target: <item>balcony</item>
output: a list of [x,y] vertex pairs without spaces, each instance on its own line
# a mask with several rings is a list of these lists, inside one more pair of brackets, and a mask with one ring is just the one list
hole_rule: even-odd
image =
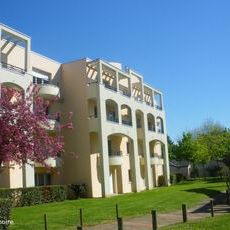
[[156,105],[155,106],[156,109],[161,111],[162,110],[163,110],[162,106]]
[[7,63],[3,62],[2,61],[0,66],[5,69],[18,73],[24,75],[26,73],[24,69],[21,68]]
[[151,165],[163,165],[164,163],[164,159],[156,154],[151,154],[151,156],[150,161]]
[[59,95],[60,91],[58,86],[50,84],[44,84],[40,85],[41,87],[39,91],[39,96],[40,96],[48,100],[54,99],[55,97],[59,97]]
[[122,151],[114,151],[110,153],[109,154],[109,165],[115,165],[113,166],[117,165],[121,165],[122,163]]
[[140,163],[141,165],[145,165],[145,163],[144,154],[140,154],[142,155],[139,155]]
[[155,126],[151,125],[148,125],[148,130],[154,132],[155,132]]
[[129,126],[132,126],[132,121],[128,120],[122,120],[122,124]]
[[58,126],[58,121],[54,119],[49,119],[48,122],[48,124],[41,124],[41,127],[44,128],[49,132],[55,131]]
[[[62,163],[62,161],[60,157],[52,158],[51,157],[49,158],[45,161],[45,165],[46,164],[51,167],[54,168],[63,166],[62,165],[61,161]],[[44,167],[46,166],[40,163],[35,163],[35,167]]]
[[119,121],[117,117],[108,115],[107,118],[107,120],[115,123],[119,123]]

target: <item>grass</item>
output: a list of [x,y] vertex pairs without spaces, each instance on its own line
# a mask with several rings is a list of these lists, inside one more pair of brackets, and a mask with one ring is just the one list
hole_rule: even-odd
[[208,229],[223,230],[230,229],[230,223],[229,218],[230,220],[230,214],[225,214],[227,215],[217,216],[211,219],[211,217],[199,220],[193,221],[189,222],[191,223],[181,224],[171,225],[160,229],[164,230],[182,230],[180,229],[187,230],[203,230]]
[[164,187],[138,193],[134,193],[111,197],[109,198],[70,200],[59,202],[28,207],[14,208],[12,215],[12,220],[16,223],[10,227],[14,230],[19,229],[35,229],[37,230],[44,229],[43,218],[44,213],[47,213],[48,225],[48,229],[73,229],[79,222],[79,208],[83,208],[83,214],[84,224],[89,225],[97,224],[110,221],[115,219],[115,204],[119,203],[120,216],[126,217],[129,216],[140,216],[149,213],[151,209],[155,209],[159,212],[168,212],[180,209],[182,203],[186,203],[190,207],[195,205],[203,200],[216,195],[221,191],[225,190],[225,183],[212,180],[202,180],[198,181],[191,181],[168,187]]

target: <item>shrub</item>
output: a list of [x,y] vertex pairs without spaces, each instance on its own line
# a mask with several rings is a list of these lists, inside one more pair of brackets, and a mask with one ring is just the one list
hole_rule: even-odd
[[71,184],[69,185],[68,186],[68,199],[77,199],[81,197],[84,197],[86,194],[87,189],[85,184]]
[[13,208],[14,207],[29,206],[44,203],[46,203],[65,200],[67,196],[67,191],[66,186],[62,185],[50,185],[52,186],[47,186],[31,187],[27,188],[7,189],[0,189],[0,198],[5,198],[9,199],[12,203]]
[[222,171],[221,173],[222,167],[220,166],[215,166],[213,167],[209,167],[206,169],[208,172],[210,177],[213,177],[222,176]]
[[176,184],[177,183],[177,179],[176,174],[171,174],[170,177],[170,183],[172,184]]
[[197,178],[199,175],[198,169],[195,167],[193,167],[191,172],[190,175],[191,178]]
[[8,229],[8,227],[10,223],[10,219],[11,209],[12,205],[10,199],[0,199],[0,229]]
[[179,173],[176,173],[176,182],[178,183],[184,180],[184,178],[185,178],[183,174]]
[[165,185],[165,177],[163,175],[159,175],[161,176],[158,176],[158,186],[160,186],[160,187]]
[[67,188],[66,186],[62,186],[58,185],[60,186],[49,186],[51,187],[52,195],[52,200],[55,201],[63,201],[67,199]]

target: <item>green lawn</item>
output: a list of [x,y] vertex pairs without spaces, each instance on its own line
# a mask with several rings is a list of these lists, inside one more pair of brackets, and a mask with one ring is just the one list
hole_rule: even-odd
[[189,223],[183,224],[172,225],[167,227],[161,228],[163,230],[182,230],[180,229],[187,230],[204,230],[208,229],[219,230],[225,230],[230,229],[230,214],[228,214],[221,216],[217,216],[213,218],[209,217],[209,218],[202,219],[197,221],[193,221]]
[[201,181],[196,181],[188,182],[168,187],[159,188],[144,192],[115,196],[110,198],[90,199],[84,199],[46,204],[28,207],[17,208],[13,209],[12,218],[15,224],[11,226],[11,229],[31,229],[35,230],[43,229],[43,216],[46,212],[48,220],[48,229],[73,229],[79,222],[79,208],[83,208],[84,224],[90,225],[105,222],[115,218],[115,204],[119,203],[120,213],[121,216],[136,216],[143,215],[150,212],[151,209],[155,209],[159,212],[169,212],[175,210],[180,209],[182,203],[186,203],[190,207],[195,205],[201,201],[217,194],[221,191],[225,191],[225,183],[212,180]]

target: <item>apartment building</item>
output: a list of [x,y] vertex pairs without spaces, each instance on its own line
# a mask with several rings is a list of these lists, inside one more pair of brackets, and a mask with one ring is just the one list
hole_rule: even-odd
[[48,100],[58,95],[60,99],[56,106],[63,114],[73,112],[73,124],[75,128],[71,132],[63,131],[65,139],[65,152],[60,159],[48,159],[52,167],[50,172],[38,164],[27,165],[22,168],[15,166],[14,168],[2,167],[0,175],[0,187],[17,187],[50,184],[86,183],[89,197],[103,197],[117,194],[142,191],[158,186],[160,176],[164,176],[165,184],[169,185],[169,170],[166,123],[163,102],[163,96],[161,92],[144,83],[143,77],[138,73],[128,68],[123,69],[120,63],[110,63],[100,59],[92,60],[87,58],[62,64],[31,51],[31,38],[4,25],[0,25],[1,37],[0,49],[1,53],[0,83],[12,87],[19,88],[24,90],[32,83],[41,85],[39,94]]

